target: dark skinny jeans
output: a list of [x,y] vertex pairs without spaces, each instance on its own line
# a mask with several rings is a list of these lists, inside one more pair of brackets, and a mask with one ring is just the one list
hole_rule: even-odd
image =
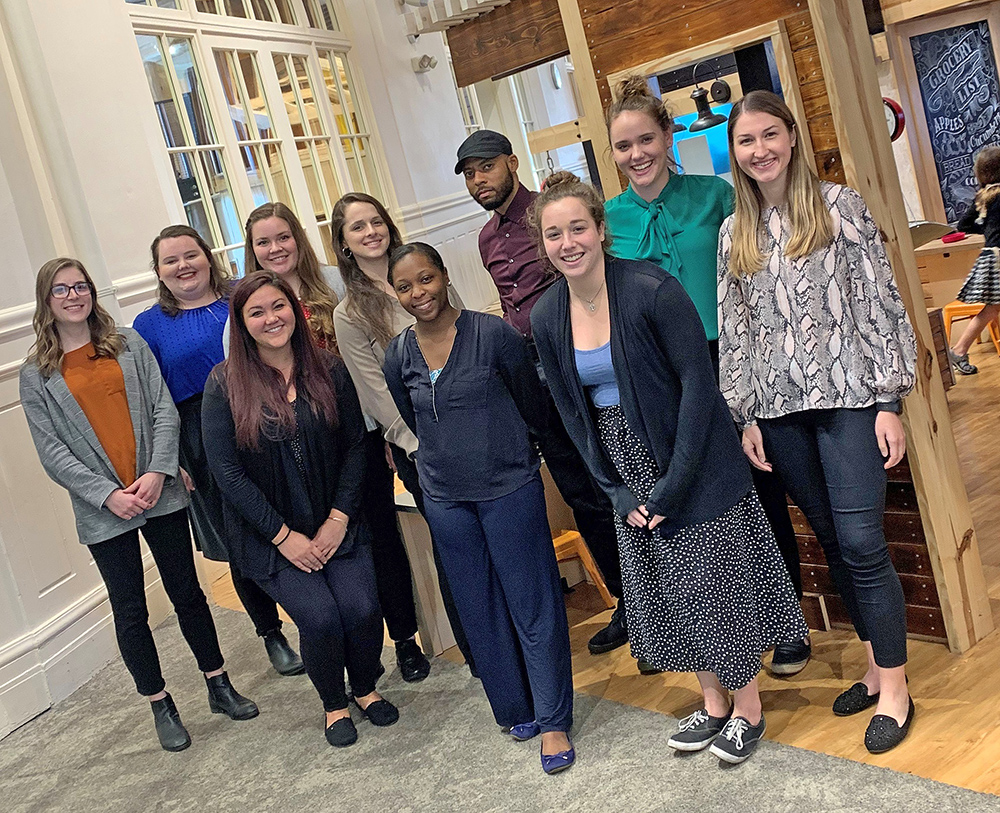
[[[137,530],[132,530],[105,541],[91,545],[89,549],[107,588],[120,652],[140,694],[146,696],[156,695],[166,687],[148,620],[142,557]],[[223,660],[212,615],[197,578],[186,509],[161,516],[147,518],[141,532],[152,554],[165,590],[176,611],[180,628],[203,673],[222,669]]]
[[874,431],[876,407],[810,410],[759,421],[765,452],[797,506],[802,510],[823,548],[832,580],[841,596],[860,639],[871,643],[877,666],[884,668],[900,667],[906,663],[906,626],[905,605],[900,580],[892,565],[883,528],[887,475]]

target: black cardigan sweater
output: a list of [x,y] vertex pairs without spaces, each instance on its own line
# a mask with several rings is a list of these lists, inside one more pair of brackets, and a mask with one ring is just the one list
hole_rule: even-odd
[[[702,324],[694,305],[678,281],[651,262],[606,258],[606,280],[611,320],[611,354],[620,396],[620,404],[629,426],[657,462],[658,475],[654,488],[645,503],[650,515],[663,515],[662,532],[669,535],[691,525],[715,519],[736,504],[753,487],[749,467],[727,407],[717,385]],[[569,311],[569,289],[563,278],[543,295],[531,312],[533,334],[551,393],[567,430],[596,480],[610,498],[617,513],[623,516],[641,503],[625,484],[599,439],[593,410],[577,373]]]
[[335,507],[350,517],[346,536],[335,556],[347,555],[357,543],[369,540],[368,533],[361,516],[362,483],[366,458],[364,448],[365,425],[355,388],[342,361],[329,354],[328,358],[337,400],[338,424],[335,429],[314,414],[300,388],[295,407],[305,478],[296,461],[290,436],[276,441],[262,436],[257,450],[238,447],[221,363],[214,368],[206,385],[202,407],[203,437],[210,468],[223,496],[223,507],[230,558],[245,575],[255,579],[263,579],[291,564],[271,542],[283,525],[312,538]]

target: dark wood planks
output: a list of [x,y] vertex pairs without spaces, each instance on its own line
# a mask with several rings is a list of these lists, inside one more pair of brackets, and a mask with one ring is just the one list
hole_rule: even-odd
[[479,17],[447,30],[447,38],[459,87],[495,77],[507,75],[543,62],[569,54],[569,49],[557,0],[513,0],[508,4]]

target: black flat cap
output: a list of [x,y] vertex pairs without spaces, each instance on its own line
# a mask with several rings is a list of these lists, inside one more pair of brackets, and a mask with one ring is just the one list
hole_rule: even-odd
[[491,158],[501,155],[512,155],[513,151],[511,143],[507,137],[499,133],[488,130],[480,130],[473,133],[462,143],[457,152],[457,163],[455,167],[455,175],[462,174],[464,161],[469,158],[478,158],[482,159]]

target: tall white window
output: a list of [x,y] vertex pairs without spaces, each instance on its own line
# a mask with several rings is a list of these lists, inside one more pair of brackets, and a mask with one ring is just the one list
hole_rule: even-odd
[[[340,33],[332,2],[325,0],[124,0],[129,6],[144,67],[187,221],[240,273],[243,265],[243,224],[252,209],[266,202],[281,201],[295,210],[318,251],[322,244],[329,261],[335,261],[329,231],[331,205],[346,191],[363,191],[384,200],[386,172],[368,123],[372,117],[351,72],[349,41]],[[253,22],[229,23],[227,17]]]

